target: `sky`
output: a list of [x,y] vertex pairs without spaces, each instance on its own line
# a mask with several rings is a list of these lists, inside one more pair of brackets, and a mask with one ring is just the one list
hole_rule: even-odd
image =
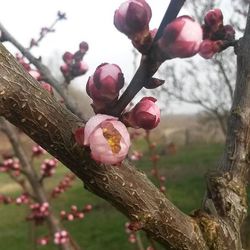
[[[89,73],[77,80],[71,86],[83,90],[88,77],[95,69],[100,64],[104,62],[115,63],[121,67],[125,75],[126,81],[129,82],[134,73],[134,69],[132,64],[133,58],[131,41],[126,36],[116,30],[113,24],[113,18],[114,12],[123,1],[121,0],[61,0],[10,0],[2,2],[0,10],[0,21],[15,38],[25,46],[28,46],[31,38],[37,38],[41,27],[50,25],[55,18],[58,10],[67,13],[67,20],[59,23],[56,27],[56,33],[49,34],[41,43],[39,48],[31,50],[37,56],[42,55],[45,62],[49,62],[53,61],[54,65],[53,70],[62,63],[60,56],[66,51],[75,52],[78,48],[78,44],[83,40],[89,43],[90,48],[84,60],[89,64]],[[153,15],[150,24],[150,28],[157,28],[163,16],[169,1],[163,0],[147,0],[151,7]],[[196,112],[198,107],[191,105],[183,104],[177,104],[174,109],[179,113]],[[8,45],[9,49],[14,52],[13,48]]]

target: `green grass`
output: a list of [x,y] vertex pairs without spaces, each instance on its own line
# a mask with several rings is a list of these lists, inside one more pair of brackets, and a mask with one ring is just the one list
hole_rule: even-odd
[[[124,231],[124,224],[127,219],[105,201],[84,190],[82,183],[80,181],[76,181],[73,187],[67,192],[59,197],[53,205],[54,209],[58,212],[61,210],[69,210],[71,205],[74,204],[81,207],[90,202],[94,207],[93,212],[89,213],[82,221],[66,222],[64,224],[74,238],[83,249],[88,250],[100,250],[104,249],[115,250],[135,250],[134,246],[128,243],[127,236]],[[161,156],[159,163],[160,171],[166,175],[166,185],[168,198],[174,202],[179,208],[186,212],[190,212],[194,209],[200,207],[205,188],[204,183],[204,174],[210,169],[215,167],[222,151],[222,145],[195,145],[185,148],[179,149],[176,155],[170,156]],[[25,222],[25,218],[27,211],[25,207],[18,207],[15,205],[0,205],[0,249],[11,250],[25,250],[31,249],[31,244],[28,239],[29,223]],[[46,189],[54,186],[58,183],[65,172],[65,168],[59,167],[56,176],[45,182]],[[150,173],[151,164],[146,153],[144,159],[137,163],[138,167],[147,173]],[[7,185],[10,181],[4,174],[0,174],[0,180],[1,186]],[[5,194],[17,197],[18,191],[14,189]],[[52,250],[57,249],[50,244],[48,247],[40,247],[37,249]],[[37,233],[43,232],[45,228],[41,227]],[[146,147],[140,142],[142,149],[146,151]]]

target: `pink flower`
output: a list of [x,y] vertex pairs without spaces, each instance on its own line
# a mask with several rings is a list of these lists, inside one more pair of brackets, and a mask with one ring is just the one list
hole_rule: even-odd
[[134,108],[130,111],[124,114],[123,118],[125,123],[132,127],[137,128],[142,128],[148,130],[155,128],[159,123],[160,121],[160,111],[159,107],[155,104],[156,100],[155,98],[151,97],[145,97],[141,99],[141,101],[137,104],[136,104]]
[[177,18],[164,28],[164,32],[162,36],[158,42],[158,47],[160,51],[164,54],[163,59],[173,58],[177,57],[184,58],[194,56],[199,50],[200,44],[202,40],[202,30],[201,26],[190,17],[188,16],[182,16]]
[[144,31],[144,30],[148,30],[149,21],[150,21],[152,15],[150,6],[143,0],[128,0],[120,5],[119,10],[118,8],[115,12],[114,19],[114,24],[117,29],[121,32],[128,36],[132,36],[136,34],[136,33],[140,33]]
[[35,70],[32,70],[28,71],[31,76],[37,80],[39,80],[41,77],[41,73],[40,75],[39,71]]
[[122,162],[125,158],[128,152],[130,144],[130,138],[126,126],[115,117],[109,116],[107,115],[97,114],[90,119],[86,124],[84,132],[84,145],[90,146],[91,151],[91,155],[94,160],[106,164],[110,164],[114,165]]
[[212,58],[215,53],[219,52],[223,43],[221,40],[215,41],[209,40],[207,39],[202,42],[200,46],[199,55],[206,59],[208,59]]
[[43,81],[41,82],[40,83],[43,89],[47,90],[52,96],[53,94],[53,89],[51,85],[50,84]]
[[213,31],[211,32],[216,32],[223,23],[223,15],[220,9],[216,8],[216,9],[211,10],[206,13],[204,20],[205,24]]
[[104,63],[100,65],[99,65],[96,70],[94,74],[89,79],[86,86],[86,90],[88,95],[92,98],[94,102],[108,103],[118,98],[120,89],[123,87],[124,83],[124,79],[123,74],[119,66],[115,64],[112,64]]

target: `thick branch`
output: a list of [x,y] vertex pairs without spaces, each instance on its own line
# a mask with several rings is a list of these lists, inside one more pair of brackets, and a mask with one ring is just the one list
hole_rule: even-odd
[[247,214],[247,206],[246,201],[247,197],[246,192],[246,188],[249,169],[249,159],[250,127],[250,13],[249,11],[247,24],[244,36],[239,43],[239,47],[237,50],[237,75],[236,86],[234,94],[233,103],[229,119],[228,126],[226,145],[223,158],[219,167],[218,172],[210,175],[208,179],[208,193],[204,205],[206,210],[210,213],[216,215],[220,218],[222,227],[227,229],[227,233],[231,236],[230,249],[242,249],[240,237],[240,227]]
[[0,49],[0,114],[4,116],[11,122],[20,128],[34,140],[63,163],[83,181],[87,189],[93,192],[111,203],[133,221],[139,223],[143,229],[147,232],[155,239],[165,245],[170,245],[175,249],[207,249],[195,220],[179,211],[147,178],[144,173],[138,171],[132,166],[127,163],[117,167],[98,165],[90,158],[89,150],[82,148],[75,144],[74,138],[72,132],[78,126],[83,125],[79,119],[59,104],[42,89],[32,77],[27,74],[22,67],[20,67],[11,54],[10,55],[1,44]]

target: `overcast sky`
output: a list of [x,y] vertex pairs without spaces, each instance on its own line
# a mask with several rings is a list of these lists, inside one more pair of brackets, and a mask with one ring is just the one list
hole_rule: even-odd
[[[68,19],[59,23],[56,27],[56,33],[49,34],[47,38],[43,41],[38,49],[31,50],[37,55],[42,55],[45,60],[51,57],[55,52],[60,55],[65,51],[69,51],[73,52],[77,50],[79,42],[84,40],[89,43],[90,49],[85,58],[90,67],[88,74],[79,80],[85,83],[88,76],[87,75],[91,74],[98,65],[103,62],[116,63],[121,67],[125,74],[127,82],[131,79],[133,72],[132,59],[133,61],[132,48],[130,41],[121,33],[116,30],[113,24],[113,18],[114,12],[123,1],[119,0],[48,0],[9,0],[2,2],[0,10],[0,21],[24,46],[28,46],[29,42],[32,37],[37,38],[41,27],[50,25],[55,18],[58,10],[66,12]],[[147,0],[152,9],[153,15],[150,24],[150,28],[158,27],[169,2],[168,0]],[[197,110],[194,106],[190,106],[186,105],[178,105],[177,112],[193,111]]]

